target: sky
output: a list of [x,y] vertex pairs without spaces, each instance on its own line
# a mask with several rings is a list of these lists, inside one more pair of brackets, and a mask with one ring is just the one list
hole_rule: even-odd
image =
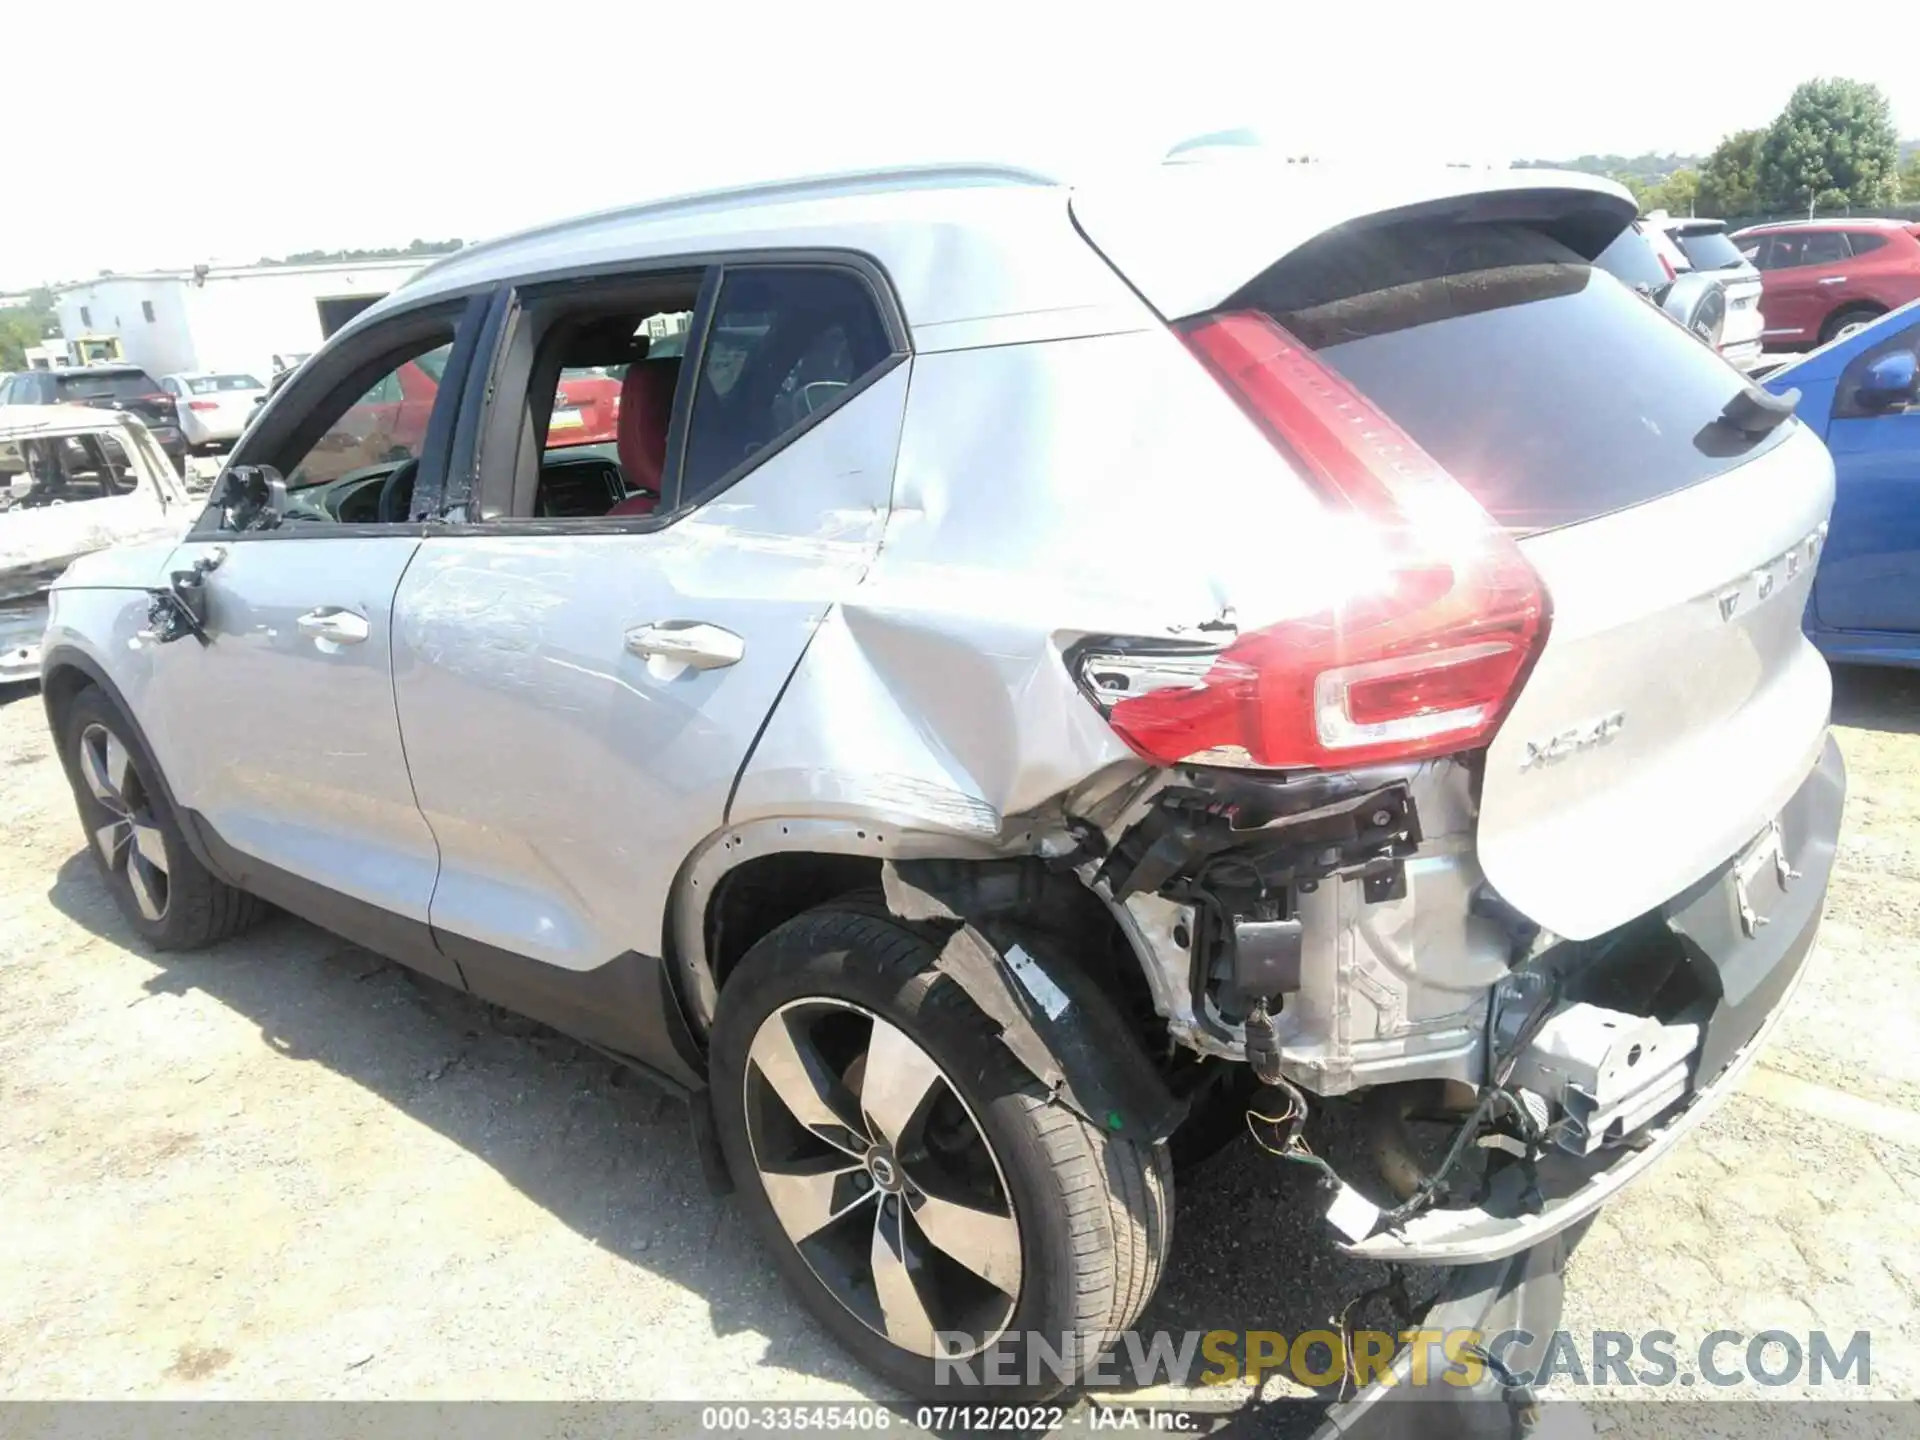
[[1854,24],[1804,23],[1810,11],[1756,2],[1723,9],[1716,21],[1682,8],[1483,3],[1222,4],[1177,0],[1131,6],[964,0],[954,3],[565,0],[547,4],[205,0],[172,9],[108,0],[68,7],[0,0],[0,47],[17,82],[1,105],[10,139],[0,211],[0,291],[118,271],[251,261],[291,251],[404,244],[416,237],[473,239],[568,214],[754,179],[929,160],[1008,160],[1062,175],[1160,157],[1172,143],[1204,132],[1247,126],[1290,154],[1489,162],[1610,152],[1705,152],[1727,131],[1766,124],[1802,79],[1841,73],[1882,86],[1903,137],[1920,134],[1920,12],[1903,3],[1873,9],[1871,44]]

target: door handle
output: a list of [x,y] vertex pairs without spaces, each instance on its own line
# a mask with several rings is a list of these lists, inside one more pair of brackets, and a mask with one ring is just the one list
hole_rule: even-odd
[[723,668],[737,663],[744,656],[744,639],[721,627],[697,621],[671,620],[636,626],[627,631],[624,638],[625,649],[638,656],[663,658],[700,670]]
[[369,621],[357,612],[340,607],[322,606],[298,617],[296,624],[301,635],[314,639],[342,645],[362,643],[369,638],[371,631]]
[[1841,284],[1845,283],[1847,277],[1843,276],[1834,276],[1819,279],[1816,283],[1823,286]]

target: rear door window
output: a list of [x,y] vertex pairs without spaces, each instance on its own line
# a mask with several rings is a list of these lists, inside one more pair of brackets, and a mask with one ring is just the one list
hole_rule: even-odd
[[1837,264],[1850,257],[1845,236],[1841,232],[1822,231],[1814,232],[1776,234],[1773,238],[1769,268],[1778,269]]
[[1853,256],[1859,256],[1881,248],[1887,243],[1887,237],[1882,234],[1867,232],[1847,232],[1847,240]]
[[726,271],[707,335],[688,431],[682,486],[683,503],[697,503],[725,483],[748,461],[769,452],[891,358],[895,349],[872,292],[858,273],[839,268],[755,266]]
[[1509,224],[1406,225],[1323,235],[1269,269],[1225,307],[1262,309],[1386,411],[1503,524],[1530,531],[1577,523],[1692,486],[1780,443],[1790,423],[1751,440],[1720,421],[1723,409],[1748,382],[1654,305],[1539,231]]

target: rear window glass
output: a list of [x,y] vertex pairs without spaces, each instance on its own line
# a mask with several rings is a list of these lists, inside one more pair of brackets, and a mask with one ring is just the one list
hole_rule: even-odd
[[1600,253],[1594,263],[1627,285],[1657,290],[1665,286],[1672,278],[1661,264],[1650,243],[1636,228],[1630,226]]
[[1858,256],[1883,247],[1887,242],[1887,237],[1882,234],[1867,232],[1848,232],[1848,240],[1852,255]]
[[1709,230],[1694,232],[1678,232],[1675,238],[1696,270],[1735,269],[1743,267],[1745,260],[1740,251],[1722,230]]
[[70,400],[80,397],[92,397],[127,400],[158,393],[158,385],[142,372],[123,372],[63,376],[58,378],[58,392],[61,400]]
[[1540,232],[1519,225],[1394,226],[1322,237],[1272,267],[1229,305],[1263,309],[1379,405],[1504,524],[1527,531],[1577,523],[1683,489],[1725,471],[1782,441],[1789,425],[1750,440],[1719,421],[1721,411],[1747,384],[1726,362],[1651,304]]
[[241,374],[191,377],[186,383],[192,393],[197,394],[252,390],[262,388],[259,381],[251,375]]

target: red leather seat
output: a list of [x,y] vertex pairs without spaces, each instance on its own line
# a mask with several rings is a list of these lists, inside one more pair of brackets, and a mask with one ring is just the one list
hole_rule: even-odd
[[681,364],[679,358],[637,362],[629,367],[622,385],[616,435],[617,456],[629,488],[647,492],[630,496],[607,511],[609,517],[652,513],[659,499],[673,399]]

